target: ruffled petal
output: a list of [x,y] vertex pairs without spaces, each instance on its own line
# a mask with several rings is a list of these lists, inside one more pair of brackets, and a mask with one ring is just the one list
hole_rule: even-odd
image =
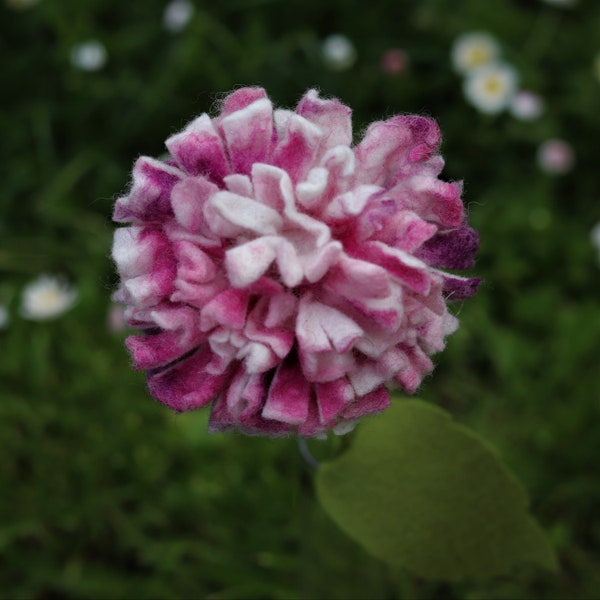
[[167,148],[180,167],[190,175],[202,175],[210,179],[213,183],[220,184],[225,176],[230,172],[230,168],[222,141],[210,118],[207,114],[203,114],[192,122],[181,132],[169,138],[166,142]]
[[118,198],[115,205],[113,220],[122,223],[160,222],[173,214],[170,200],[171,192],[176,183],[184,178],[185,174],[175,167],[170,166],[160,161],[147,157],[141,157],[136,162],[133,169],[133,180],[132,187],[128,195]]

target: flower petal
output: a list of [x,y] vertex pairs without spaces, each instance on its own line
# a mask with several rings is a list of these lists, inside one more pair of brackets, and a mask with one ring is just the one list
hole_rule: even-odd
[[176,168],[149,157],[141,157],[136,162],[133,169],[133,182],[132,187],[128,195],[118,198],[115,205],[113,220],[117,222],[131,222],[135,223],[160,221],[172,215],[170,195],[174,185],[186,175]]
[[208,114],[204,114],[187,125],[183,131],[171,137],[165,142],[170,153],[181,167],[185,171],[191,175],[201,175],[205,176],[218,185],[230,171],[229,164],[225,154],[225,150],[221,139]]
[[261,162],[268,162],[270,158],[273,134],[273,108],[271,102],[265,98],[261,98],[249,105],[226,116],[220,123],[231,163],[232,170],[237,173],[249,174],[254,163]]
[[352,129],[351,116],[352,112],[350,108],[344,105],[338,99],[321,99],[315,89],[311,89],[302,97],[295,112],[315,124],[323,133],[324,144],[327,149],[337,146],[349,146],[352,142]]
[[303,375],[301,370],[296,364],[282,363],[277,369],[269,390],[266,402],[262,411],[262,418],[273,420],[294,425],[300,424],[307,419],[309,404],[311,394],[311,388],[309,383]]

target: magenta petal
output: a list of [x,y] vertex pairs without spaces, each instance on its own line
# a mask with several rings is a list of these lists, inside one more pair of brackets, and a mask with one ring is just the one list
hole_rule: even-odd
[[133,184],[129,194],[117,199],[113,216],[114,220],[118,222],[147,222],[160,221],[172,215],[170,196],[173,187],[184,177],[184,173],[176,168],[149,157],[141,157],[136,161],[133,171]]
[[217,186],[202,177],[195,177],[193,178],[188,178],[180,182],[173,188],[171,200],[174,213],[178,223],[190,232],[195,233],[211,234],[204,216],[204,205],[213,194],[218,190]]
[[321,129],[326,146],[326,148],[330,148],[341,145],[348,146],[352,143],[352,136],[351,109],[343,104],[338,99],[320,99],[317,91],[313,89],[308,91],[300,101],[295,112],[314,124]]
[[207,303],[200,313],[200,323],[202,331],[209,331],[219,325],[234,329],[242,329],[245,323],[248,304],[248,293],[233,289],[227,289],[216,296]]
[[430,276],[424,263],[407,253],[388,246],[379,242],[369,242],[362,245],[362,255],[376,264],[386,269],[391,275],[416,292],[423,295],[427,295],[430,288]]
[[173,136],[166,141],[166,146],[179,165],[190,175],[203,175],[219,185],[230,170],[222,141],[209,116],[204,114],[190,123],[181,133]]
[[230,114],[242,110],[258,100],[267,99],[267,95],[264,89],[259,87],[245,87],[236,90],[230,94],[223,100],[221,110],[221,117],[225,117]]
[[341,378],[331,382],[315,384],[320,419],[322,424],[327,424],[339,414],[343,408],[347,406],[354,400],[355,396],[354,390],[346,378]]
[[356,148],[355,152],[361,173],[360,182],[377,184],[388,188],[397,181],[405,165],[427,159],[437,148],[441,139],[438,128],[434,121],[423,117],[397,116],[390,119],[370,125],[363,139]]
[[323,135],[320,129],[309,121],[298,115],[292,115],[286,124],[286,130],[281,134],[273,155],[273,163],[287,172],[291,179],[295,183],[304,179],[315,160]]
[[263,418],[295,425],[302,423],[307,418],[311,393],[311,388],[298,365],[282,363],[277,369],[269,390],[267,400],[262,412]]
[[252,417],[256,415],[264,403],[266,395],[266,389],[264,381],[264,375],[260,374],[249,374],[240,368],[231,380],[225,395],[228,410],[230,415],[239,422],[249,421]]
[[440,232],[429,240],[419,249],[417,256],[432,266],[437,268],[458,269],[460,270],[472,268],[475,262],[474,257],[479,245],[479,237],[476,231],[464,223],[460,228],[442,232]]
[[196,312],[192,307],[164,304],[149,311],[147,315],[146,334],[141,336],[129,336],[125,342],[131,353],[135,369],[150,369],[169,364],[196,347],[203,341],[204,336],[199,329],[196,316]]
[[384,410],[391,404],[390,399],[390,394],[384,386],[381,386],[371,392],[361,397],[359,397],[347,408],[342,413],[342,417],[347,420],[356,419],[366,415],[380,412]]
[[212,375],[206,372],[205,368],[211,357],[210,351],[206,348],[188,357],[167,370],[156,374],[149,372],[148,383],[150,391],[156,399],[177,411],[182,411],[198,409],[210,403],[218,393],[228,376],[228,372],[218,375]]
[[481,282],[481,279],[476,277],[470,278],[465,278],[453,275],[444,274],[444,280],[443,291],[448,300],[463,300],[472,297],[477,291],[478,287]]
[[432,371],[434,366],[431,360],[419,346],[413,346],[400,348],[406,357],[405,365],[396,375],[396,379],[408,393],[413,393],[420,385],[425,375]]
[[286,423],[265,419],[258,414],[252,415],[240,420],[230,413],[223,393],[213,402],[209,422],[209,432],[219,432],[235,430],[250,435],[262,435],[273,438],[283,437],[289,435],[292,431],[292,426]]
[[221,121],[221,125],[233,171],[237,173],[250,174],[253,163],[262,162],[268,162],[271,155],[271,149],[273,134],[273,108],[271,103],[268,99],[264,98],[258,100],[246,107],[230,114]]
[[[307,416],[305,420],[298,426],[296,432],[298,436],[311,437],[322,433],[325,428],[320,419],[317,403],[314,397],[311,397]],[[327,425],[334,425],[331,423]]]
[[145,370],[161,366],[166,365],[181,357],[189,348],[181,345],[180,332],[168,331],[144,336],[129,336],[125,342],[132,356],[135,369],[140,370]]

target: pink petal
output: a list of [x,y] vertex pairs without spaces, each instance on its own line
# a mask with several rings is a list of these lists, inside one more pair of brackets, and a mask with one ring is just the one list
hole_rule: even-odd
[[244,87],[236,90],[230,94],[223,100],[221,108],[221,118],[241,110],[249,106],[258,100],[267,99],[268,97],[264,89],[259,87]]
[[298,182],[305,178],[317,155],[323,135],[321,129],[299,115],[292,114],[291,118],[287,120],[285,130],[281,132],[273,154],[273,164],[285,170],[293,182]]
[[327,424],[339,414],[343,408],[349,405],[355,399],[355,394],[353,388],[345,377],[337,380],[325,383],[320,383],[315,385],[319,414],[321,423]]
[[411,347],[402,347],[401,349],[405,354],[407,359],[405,367],[396,374],[395,378],[403,387],[409,393],[413,393],[420,385],[424,376],[428,373],[432,371],[434,366],[431,360],[423,351],[419,346],[413,346]]
[[264,382],[264,376],[256,374],[249,374],[242,369],[238,369],[227,389],[225,396],[228,412],[237,421],[242,423],[248,420],[257,413],[262,406],[266,396],[266,390]]
[[229,175],[222,180],[229,191],[237,195],[252,198],[254,194],[252,182],[248,175],[236,174],[238,173]]
[[440,268],[455,269],[468,269],[474,267],[474,257],[479,245],[479,237],[476,231],[470,227],[465,223],[459,228],[441,232],[430,239],[419,250],[417,256],[432,266]]
[[211,402],[219,392],[227,378],[227,372],[217,376],[208,374],[205,369],[207,363],[210,358],[210,351],[206,349],[196,353],[163,372],[157,374],[149,373],[148,383],[151,394],[159,401],[177,411],[195,410],[204,406]]
[[176,183],[184,177],[184,173],[176,168],[149,157],[141,157],[136,162],[133,169],[133,181],[130,193],[117,199],[113,216],[113,220],[117,222],[145,222],[160,221],[172,215],[170,196],[172,190]]
[[218,191],[217,186],[202,177],[190,177],[180,182],[173,188],[172,192],[171,201],[175,217],[179,223],[189,231],[193,233],[201,233],[210,232],[204,216],[204,206],[211,196]]
[[351,352],[341,354],[333,350],[329,351],[315,352],[306,351],[300,347],[299,352],[299,356],[303,374],[307,381],[314,383],[330,382],[345,376],[355,368],[355,361]]
[[204,114],[191,122],[182,132],[171,137],[165,142],[170,153],[184,170],[191,175],[203,175],[218,185],[230,171],[222,141],[209,116]]
[[265,98],[261,98],[246,107],[231,113],[220,121],[233,172],[249,174],[254,163],[261,162],[269,162],[271,155],[271,149],[273,134],[273,110],[271,102]]
[[282,226],[283,222],[281,217],[277,211],[257,201],[226,191],[220,191],[212,196],[205,206],[205,217],[210,224],[211,230],[216,234],[225,237],[234,237],[245,231],[250,231],[262,235],[271,235],[277,233]]
[[389,275],[385,269],[364,260],[351,258],[346,255],[342,254],[334,267],[329,270],[326,281],[327,285],[335,292],[349,299],[369,297],[384,298],[389,296],[391,288]]
[[133,226],[120,228],[115,231],[112,250],[112,257],[116,264],[121,278],[126,279],[150,273],[159,262],[163,264],[165,257],[170,254],[169,241],[159,228]]
[[300,101],[295,112],[313,123],[322,130],[326,149],[341,145],[348,146],[352,143],[352,136],[351,109],[335,99],[328,100],[319,98],[318,92],[314,89],[308,91]]
[[363,139],[355,150],[356,157],[359,164],[360,182],[371,183],[389,188],[396,182],[403,168],[407,164],[424,161],[430,157],[439,145],[441,138],[437,124],[432,120],[422,117],[401,115],[381,122],[377,122],[370,125]]
[[424,219],[434,221],[451,228],[460,226],[464,219],[464,207],[457,186],[429,176],[417,175],[403,181],[389,191],[389,197],[397,198],[401,207],[415,212]]
[[427,265],[410,254],[406,252],[392,248],[380,242],[368,242],[361,245],[360,250],[362,256],[387,270],[391,275],[416,292],[423,295],[428,295],[430,288],[430,276],[427,270]]
[[345,419],[356,419],[365,415],[377,413],[383,411],[391,405],[389,393],[385,387],[381,386],[373,391],[355,400],[348,408],[343,411],[342,416]]
[[235,329],[242,329],[245,325],[248,302],[248,297],[247,293],[233,289],[227,289],[215,297],[203,307],[200,313],[200,326],[203,331],[209,331],[218,325],[222,325],[228,328]]
[[310,384],[303,375],[301,370],[297,365],[282,363],[277,369],[269,390],[267,400],[262,411],[262,418],[273,420],[294,425],[300,424],[307,419],[311,390]]
[[444,295],[451,301],[468,299],[473,296],[477,291],[478,287],[481,282],[481,279],[476,277],[470,278],[461,277],[454,275],[444,274]]
[[322,352],[334,349],[339,353],[347,352],[358,338],[363,334],[363,330],[353,321],[338,310],[305,297],[300,301],[296,323],[296,335],[301,349],[305,352]]

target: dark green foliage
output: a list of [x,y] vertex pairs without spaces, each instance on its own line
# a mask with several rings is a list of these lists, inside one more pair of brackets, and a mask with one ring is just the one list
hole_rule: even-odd
[[[592,69],[599,47],[600,3],[582,0],[572,9],[556,8],[537,0],[467,0],[330,1],[234,0],[196,4],[195,18],[181,34],[166,33],[161,22],[165,1],[45,0],[21,12],[0,6],[1,84],[0,303],[9,306],[12,320],[0,334],[0,598],[62,598],[596,598],[599,594],[600,528],[597,521],[600,487],[596,474],[600,454],[598,370],[600,347],[598,256],[588,232],[598,220],[598,140],[600,136],[600,82]],[[131,165],[139,154],[160,155],[164,139],[236,85],[264,85],[277,105],[291,107],[308,87],[319,86],[325,96],[338,96],[353,108],[357,133],[373,120],[404,111],[434,115],[443,129],[447,179],[465,179],[465,201],[483,242],[476,270],[485,280],[478,297],[457,308],[462,324],[419,393],[490,439],[529,491],[533,512],[548,532],[562,568],[550,576],[527,570],[484,584],[439,585],[386,569],[341,533],[316,504],[311,480],[292,440],[274,441],[230,435],[207,436],[205,413],[175,416],[147,397],[142,374],[132,372],[121,339],[107,330],[106,319],[115,278],[110,260],[112,201],[127,187]],[[522,84],[546,97],[546,112],[540,120],[524,124],[505,114],[494,118],[478,114],[462,97],[460,77],[452,71],[448,53],[455,37],[469,30],[487,30],[499,39],[504,57],[520,71]],[[63,273],[79,288],[78,306],[53,322],[25,322],[17,313],[22,285],[41,272]],[[564,137],[575,147],[576,169],[560,178],[546,175],[534,164],[537,146],[548,137]],[[325,36],[340,31],[356,44],[358,59],[351,71],[331,72],[323,65],[319,46]],[[106,67],[92,74],[77,70],[68,61],[73,45],[91,38],[101,40],[109,51]],[[409,72],[395,77],[380,72],[380,54],[389,47],[402,47],[410,57]],[[334,455],[339,447],[332,441],[310,445],[323,459]]]

